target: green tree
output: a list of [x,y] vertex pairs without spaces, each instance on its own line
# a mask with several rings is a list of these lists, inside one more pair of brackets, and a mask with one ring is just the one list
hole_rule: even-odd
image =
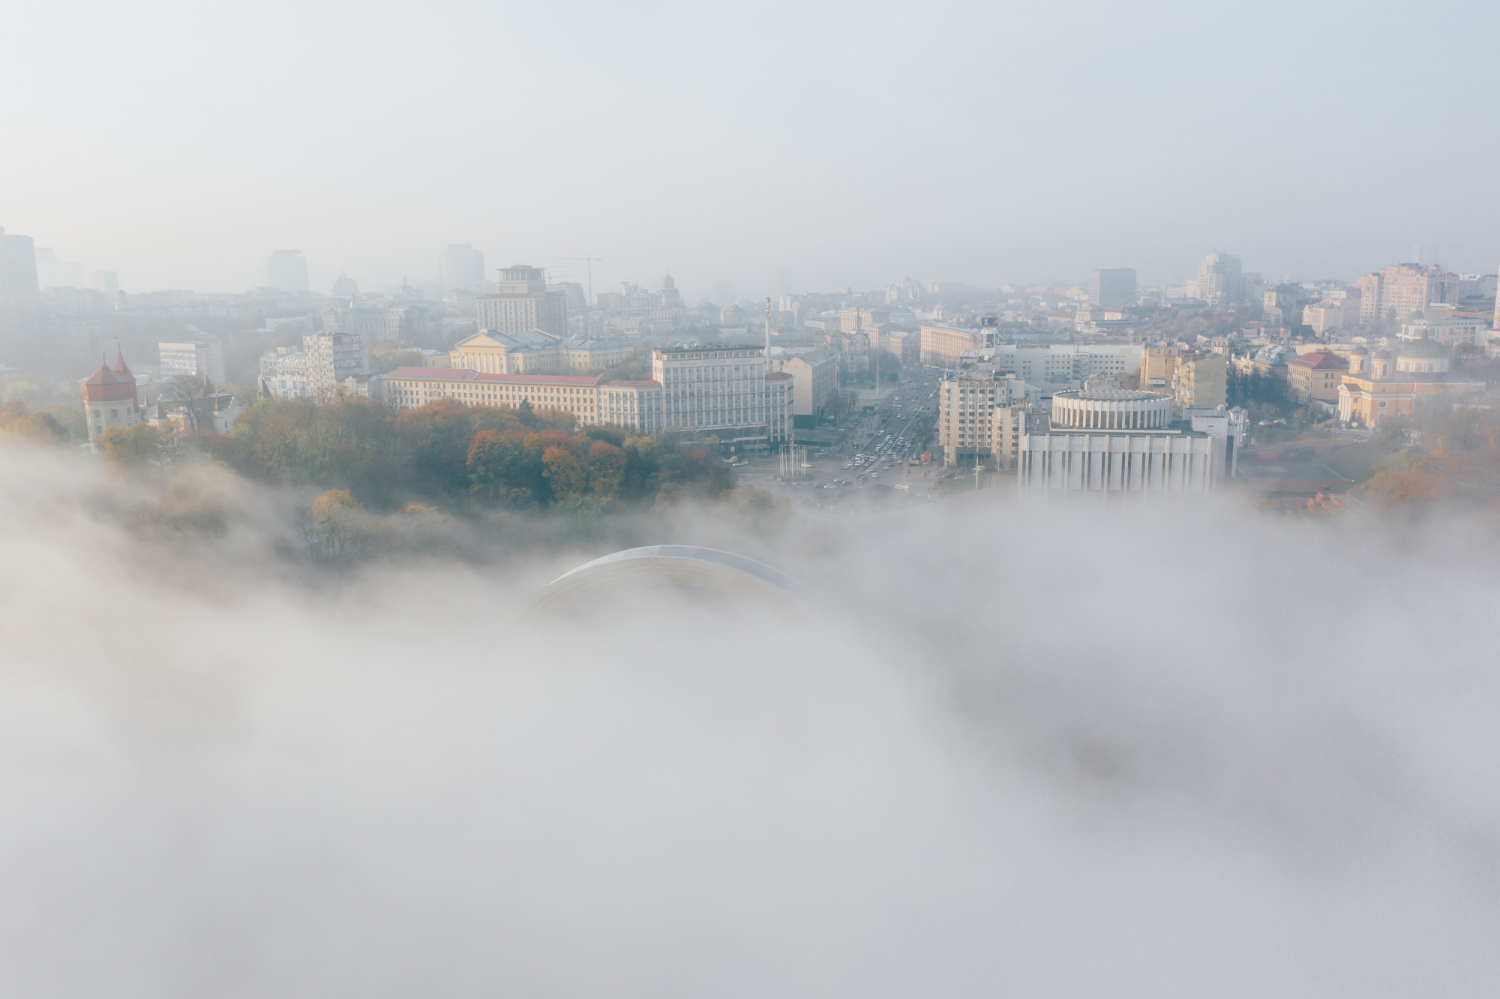
[[149,423],[139,422],[127,428],[111,427],[102,434],[99,441],[109,462],[119,467],[141,469],[159,462],[167,436]]

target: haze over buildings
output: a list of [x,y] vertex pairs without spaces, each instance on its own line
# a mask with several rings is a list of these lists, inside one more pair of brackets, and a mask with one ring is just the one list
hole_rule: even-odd
[[[7,25],[28,43],[7,53],[12,78],[47,81],[5,109],[5,148],[38,154],[0,156],[0,222],[77,262],[118,271],[126,288],[239,291],[259,283],[258,263],[274,248],[301,248],[313,287],[327,288],[341,268],[366,285],[438,279],[435,249],[467,241],[502,262],[592,255],[596,289],[670,270],[696,298],[728,280],[747,298],[820,287],[880,286],[919,272],[984,286],[1003,280],[1059,280],[1101,262],[1131,265],[1146,284],[1188,281],[1193,259],[1225,247],[1270,277],[1365,273],[1406,258],[1416,243],[1457,273],[1492,271],[1496,250],[1467,220],[1500,217],[1500,193],[1488,165],[1500,160],[1500,134],[1493,127],[1493,47],[1500,30],[1495,4],[1436,5],[1421,17],[1366,16],[1339,4],[1137,8],[1101,2],[1029,7],[962,2],[922,11],[908,5],[702,6],[669,2],[627,15],[542,4],[488,8],[439,3],[419,18],[403,7],[278,6],[194,12],[154,0],[139,4],[25,5]],[[851,134],[881,137],[855,170],[842,157],[800,155]],[[1372,107],[1388,122],[1420,122],[1420,129],[1338,127]],[[1443,72],[1420,87],[1396,68],[1437,63]],[[1329,169],[1313,170],[1294,150],[1329,150]],[[100,147],[131,150],[98,178]],[[395,46],[405,54],[373,71],[370,56]],[[545,100],[497,101],[511,92],[545,93]],[[1441,183],[1434,175],[1433,136],[1441,136]],[[1288,238],[1315,218],[1318,239]],[[526,38],[495,59],[497,38]]]

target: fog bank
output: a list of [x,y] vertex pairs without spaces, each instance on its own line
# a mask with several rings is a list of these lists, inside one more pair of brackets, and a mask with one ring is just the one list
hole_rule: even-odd
[[0,973],[13,994],[33,996],[879,996],[1476,996],[1500,979],[1500,695],[1490,623],[1500,592],[1496,539],[1473,525],[1288,524],[1227,506],[1100,511],[947,504],[869,522],[795,520],[784,536],[743,535],[683,513],[682,533],[764,559],[819,590],[832,608],[822,622],[764,621],[756,610],[633,595],[582,620],[540,620],[526,612],[535,589],[598,541],[492,561],[388,563],[336,582],[287,572],[273,547],[282,497],[207,477],[232,512],[224,534],[142,538],[119,512],[150,493],[59,457],[0,449],[0,746],[0,886]]

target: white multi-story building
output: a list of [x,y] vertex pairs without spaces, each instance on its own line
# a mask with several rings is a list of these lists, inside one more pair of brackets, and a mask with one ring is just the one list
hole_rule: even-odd
[[289,347],[281,347],[263,354],[260,359],[260,395],[284,399],[308,398],[310,394],[308,386],[306,355],[300,350]]
[[[664,426],[686,430],[723,432],[742,439],[762,435],[776,441],[790,434],[793,397],[792,376],[779,372],[767,373],[764,348],[757,345],[724,345],[657,349],[653,351],[653,379],[662,385],[664,404]],[[771,402],[785,410],[771,411]],[[768,392],[768,383],[776,387],[774,393]]]
[[1046,388],[1056,385],[1079,383],[1096,376],[1119,376],[1140,370],[1142,357],[1142,346],[1138,344],[1065,343],[1061,344],[1002,344],[985,353],[993,358],[994,363],[1011,371],[1027,383]]
[[226,381],[222,344],[216,341],[192,341],[175,343],[158,343],[160,377],[189,376],[208,379],[214,385],[222,384]]
[[556,337],[565,337],[567,333],[567,296],[565,292],[547,290],[544,270],[526,265],[515,265],[500,271],[499,294],[476,297],[476,317],[480,330],[494,330],[501,333],[517,333],[539,330]]
[[309,397],[320,403],[334,402],[339,398],[343,384],[351,377],[358,378],[369,375],[369,354],[358,333],[317,333],[305,335],[303,339],[303,351],[306,356],[307,385]]
[[648,436],[658,436],[662,428],[662,386],[654,380],[633,381],[618,380],[599,383],[597,409],[598,423],[620,427]]
[[1400,328],[1399,337],[1403,340],[1414,340],[1427,339],[1446,345],[1458,344],[1481,345],[1488,341],[1490,331],[1484,327],[1482,320],[1476,317],[1451,316],[1444,318],[1406,320]]

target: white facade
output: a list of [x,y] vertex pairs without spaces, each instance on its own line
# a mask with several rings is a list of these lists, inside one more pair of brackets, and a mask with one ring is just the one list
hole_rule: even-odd
[[750,436],[765,434],[772,440],[782,439],[790,433],[793,396],[792,377],[783,373],[767,373],[764,348],[758,345],[728,345],[721,347],[686,347],[653,350],[653,378],[663,386],[663,426]]
[[1173,398],[1167,394],[1108,388],[1100,389],[1066,390],[1053,395],[1050,421],[1054,427],[1119,430],[1150,429],[1164,428],[1171,422]]
[[341,385],[349,378],[369,375],[369,355],[359,335],[354,333],[319,333],[304,335],[303,342],[306,359],[307,386],[309,397],[320,403],[334,402],[339,398]]
[[1488,342],[1490,330],[1484,328],[1481,320],[1476,317],[1450,317],[1437,319],[1414,319],[1403,322],[1398,336],[1403,340],[1413,340],[1428,339],[1444,345],[1458,344],[1481,345]]
[[659,435],[662,428],[662,387],[656,381],[612,381],[599,384],[597,405],[598,423],[620,427],[636,433],[654,437]]
[[218,342],[193,341],[182,343],[159,343],[159,374],[163,377],[191,376],[199,378],[206,378],[214,385],[222,384],[226,381],[222,344]]
[[310,394],[308,387],[306,355],[302,351],[287,347],[281,347],[262,355],[260,361],[260,380],[259,385],[262,395],[285,399],[308,398]]
[[1103,375],[1121,375],[1140,370],[1142,360],[1142,344],[1086,344],[1069,343],[1032,345],[1020,344],[1001,344],[993,348],[994,361],[1008,369],[1030,384],[1042,386],[1085,381],[1088,377]]
[[1022,493],[1206,493],[1213,489],[1218,479],[1214,436],[1194,432],[1065,431],[1022,435],[1019,450],[1018,486]]

